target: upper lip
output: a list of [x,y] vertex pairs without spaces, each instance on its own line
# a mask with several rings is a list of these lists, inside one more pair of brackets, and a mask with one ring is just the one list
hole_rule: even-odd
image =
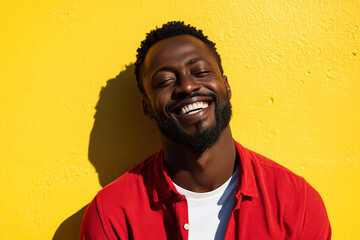
[[211,96],[196,96],[194,97],[189,97],[179,101],[177,103],[173,104],[169,107],[170,112],[177,114],[179,114],[180,111],[183,106],[197,102],[205,102],[210,103],[213,101],[213,97]]

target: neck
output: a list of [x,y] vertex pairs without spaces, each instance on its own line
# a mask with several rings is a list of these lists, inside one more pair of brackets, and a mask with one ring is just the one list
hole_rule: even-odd
[[167,139],[163,138],[164,156],[165,162],[169,172],[170,176],[175,183],[180,186],[191,191],[198,192],[207,192],[216,189],[229,179],[235,169],[236,163],[236,148],[231,133],[230,127],[228,126],[223,131],[213,146],[203,152],[200,153],[187,146],[176,143]]

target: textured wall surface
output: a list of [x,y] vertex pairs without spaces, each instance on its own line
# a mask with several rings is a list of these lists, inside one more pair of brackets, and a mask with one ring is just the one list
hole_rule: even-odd
[[86,206],[100,189],[135,164],[159,148],[158,134],[153,123],[143,117],[140,101],[132,71],[137,47],[149,30],[169,20],[183,20],[201,28],[217,44],[233,93],[232,101],[234,112],[231,124],[235,138],[245,146],[275,160],[305,178],[319,191],[325,202],[333,229],[333,239],[360,239],[360,233],[360,42],[360,2],[356,0],[332,0],[218,1],[210,0],[148,1],[40,0],[36,1],[2,1],[0,9],[1,14],[0,63],[1,74],[0,97],[0,184],[1,188],[0,207],[0,239],[77,239],[82,215]]

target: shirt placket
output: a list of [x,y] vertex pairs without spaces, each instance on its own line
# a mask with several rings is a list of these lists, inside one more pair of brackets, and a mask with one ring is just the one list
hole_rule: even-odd
[[177,222],[179,231],[178,238],[180,240],[188,240],[189,230],[191,226],[189,225],[188,214],[188,206],[186,198],[184,197],[179,196],[177,201],[174,204],[174,208],[176,213],[177,219],[178,217]]
[[238,232],[242,229],[237,229],[236,224],[237,226],[236,220],[235,218],[239,216],[240,212],[240,206],[242,199],[242,194],[237,194],[239,195],[235,195],[235,201],[230,217],[226,231],[225,235],[224,240],[234,240],[236,236],[240,236],[240,234]]

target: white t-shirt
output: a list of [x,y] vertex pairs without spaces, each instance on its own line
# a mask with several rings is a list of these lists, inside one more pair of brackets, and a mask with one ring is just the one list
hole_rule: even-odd
[[213,191],[202,193],[193,192],[180,187],[174,183],[176,188],[180,194],[185,195],[188,203],[189,229],[189,240],[208,239],[224,239],[227,226],[234,202],[234,193],[235,195],[238,179],[238,167],[231,177],[221,186]]

